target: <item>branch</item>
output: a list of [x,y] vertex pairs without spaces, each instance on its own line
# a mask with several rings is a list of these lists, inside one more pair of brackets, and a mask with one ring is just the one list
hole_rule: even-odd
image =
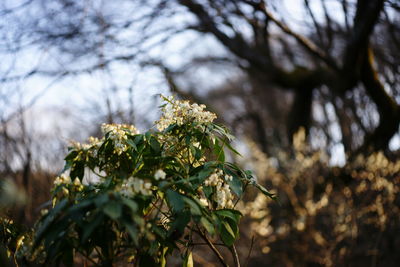
[[336,63],[327,55],[315,45],[312,41],[301,35],[293,31],[285,24],[281,22],[277,19],[274,16],[265,6],[265,5],[260,4],[255,6],[253,2],[252,5],[260,10],[283,31],[294,38],[309,52],[314,56],[320,59],[328,65],[328,66],[337,71],[339,69]]
[[256,237],[252,236],[250,248],[248,252],[248,253],[245,264],[245,265],[243,266],[248,267],[249,262],[250,258],[254,243],[255,239],[255,238]]
[[361,70],[357,67],[362,60],[364,52],[368,43],[369,36],[372,34],[374,26],[377,24],[380,12],[382,12],[384,0],[358,0],[356,14],[354,20],[353,30],[345,51],[342,70],[347,80],[346,86],[344,87],[344,91],[353,87],[357,80],[357,73]]
[[234,261],[236,267],[240,267],[240,265],[241,267],[239,258],[235,245],[233,245],[229,248],[232,254]]
[[201,237],[208,245],[212,250],[217,257],[221,264],[225,267],[229,267],[227,263],[225,261],[223,257],[218,250],[210,240],[207,236],[208,235],[204,234],[199,228],[199,230],[194,232],[198,233]]
[[220,30],[211,16],[205,9],[202,5],[192,0],[179,0],[180,4],[188,8],[190,12],[194,14],[197,18],[199,20],[200,26],[197,30],[211,33],[234,54],[248,61],[253,65],[263,69],[269,68],[269,64],[265,59],[265,57],[255,52],[253,48],[248,45],[241,35],[235,33],[234,37],[230,37]]
[[387,149],[389,141],[398,130],[400,122],[400,107],[385,90],[384,86],[379,79],[377,71],[373,68],[374,58],[373,53],[371,48],[369,48],[364,54],[364,59],[361,71],[361,80],[367,92],[376,105],[380,116],[379,124],[372,134],[366,137],[366,139],[361,149],[363,150],[367,149],[383,150]]

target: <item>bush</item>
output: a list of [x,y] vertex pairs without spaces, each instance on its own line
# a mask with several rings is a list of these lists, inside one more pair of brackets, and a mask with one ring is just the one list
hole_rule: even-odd
[[102,129],[104,135],[103,139],[91,138],[89,144],[73,143],[65,160],[66,164],[62,174],[55,179],[52,191],[52,209],[43,211],[32,232],[25,234],[20,240],[16,255],[38,263],[72,265],[78,262],[101,266],[110,266],[114,264],[132,263],[138,266],[165,266],[169,255],[177,251],[182,257],[184,266],[193,266],[192,251],[200,239],[215,253],[222,264],[226,266],[226,261],[213,243],[218,242],[229,248],[235,261],[239,262],[234,243],[240,234],[238,225],[242,215],[236,208],[236,205],[250,184],[267,196],[272,197],[270,193],[256,182],[249,171],[245,171],[234,164],[225,161],[225,148],[237,153],[229,143],[233,138],[225,128],[213,123],[216,115],[204,110],[205,106],[163,97],[165,103],[162,107],[162,116],[156,123],[157,131],[151,131],[141,134],[132,125],[103,124]]
[[273,188],[279,197],[279,203],[257,196],[247,201],[240,209],[244,215],[248,214],[248,226],[241,232],[250,239],[255,232],[257,241],[253,251],[250,266],[268,265],[273,266],[397,266],[400,258],[397,252],[400,242],[400,159],[390,161],[382,152],[376,152],[366,156],[361,155],[350,161],[343,167],[333,167],[328,164],[327,157],[321,152],[312,150],[301,142],[295,142],[296,150],[292,155],[282,152],[276,157],[268,156],[259,151],[255,145],[250,145],[253,156],[247,158],[252,164],[259,181]]

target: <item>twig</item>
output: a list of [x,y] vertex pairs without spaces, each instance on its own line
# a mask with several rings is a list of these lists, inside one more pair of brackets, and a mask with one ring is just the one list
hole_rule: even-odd
[[229,248],[232,254],[234,261],[236,267],[240,267],[240,262],[239,257],[235,246],[234,244]]
[[261,11],[283,31],[289,35],[293,37],[306,49],[312,54],[320,59],[325,62],[328,66],[337,71],[339,68],[335,62],[327,55],[321,50],[312,41],[301,35],[291,30],[288,26],[277,19],[265,6],[266,5],[259,5],[261,6],[257,6],[257,9]]
[[199,234],[201,238],[205,241],[215,254],[220,262],[224,267],[229,267],[227,263],[225,261],[223,257],[215,246],[209,239],[206,234],[205,234],[199,229],[198,231],[194,231]]
[[254,243],[255,239],[254,235],[253,234],[251,241],[250,249],[249,250],[245,263],[244,267],[247,267],[249,263],[250,258]]

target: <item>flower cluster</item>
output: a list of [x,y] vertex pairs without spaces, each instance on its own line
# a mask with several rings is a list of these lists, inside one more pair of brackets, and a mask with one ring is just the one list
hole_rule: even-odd
[[161,169],[159,169],[155,172],[154,177],[156,180],[165,179],[166,177],[166,173]]
[[231,191],[229,184],[225,183],[232,180],[232,176],[225,174],[225,176],[222,170],[216,170],[205,180],[204,185],[207,186],[211,186],[216,188],[215,193],[213,199],[217,204],[217,209],[232,208],[233,208],[234,204],[233,205],[234,196]]
[[121,194],[127,197],[132,197],[138,194],[141,194],[147,196],[147,195],[151,195],[152,191],[151,190],[152,184],[149,182],[147,182],[142,179],[134,177],[129,177],[126,182],[122,184],[120,189],[119,190]]
[[71,179],[67,174],[63,173],[54,180],[54,185],[57,186],[64,184],[69,184],[71,183]]
[[160,119],[156,123],[156,127],[161,131],[165,130],[169,125],[173,124],[182,125],[186,123],[196,122],[197,123],[208,123],[213,122],[216,118],[216,114],[203,110],[207,107],[203,104],[199,105],[195,103],[191,105],[189,101],[175,100],[172,95],[168,97],[160,96],[168,102],[162,109],[162,115]]
[[71,141],[70,144],[75,150],[87,150],[91,148],[91,145],[89,144],[85,144],[74,141]]
[[128,149],[128,147],[125,142],[127,139],[127,133],[134,134],[138,134],[139,132],[133,125],[119,124],[107,124],[103,123],[101,127],[102,131],[104,134],[108,134],[108,136],[114,143],[115,148],[115,152],[119,155],[120,155]]
[[[57,187],[61,185],[71,185],[73,190],[78,191],[82,191],[84,186],[82,185],[81,181],[77,178],[73,179],[75,180],[73,182],[70,177],[67,173],[63,173],[54,180],[54,186]],[[62,190],[63,194],[67,196],[68,194],[69,196],[69,191],[67,187],[63,187]]]

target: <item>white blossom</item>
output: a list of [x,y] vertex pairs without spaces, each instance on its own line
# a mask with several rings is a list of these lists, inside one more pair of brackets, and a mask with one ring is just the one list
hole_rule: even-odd
[[55,186],[58,186],[62,184],[69,184],[71,183],[71,179],[68,174],[64,173],[59,176],[55,178],[54,183]]
[[233,208],[233,202],[234,196],[231,191],[229,186],[226,182],[226,181],[230,181],[234,178],[230,175],[224,174],[222,170],[216,170],[205,180],[204,185],[206,186],[210,186],[215,187],[215,193],[213,197],[213,199],[217,204],[217,209],[229,208]]
[[101,170],[97,167],[96,167],[92,170],[89,168],[85,168],[84,175],[82,179],[82,184],[87,186],[88,185],[96,185],[101,183],[102,181],[103,183],[104,178],[107,174],[103,171]]
[[166,177],[166,173],[161,169],[159,169],[155,172],[154,177],[156,180],[165,179]]
[[162,109],[162,115],[159,121],[156,122],[156,127],[161,131],[165,130],[169,125],[174,124],[182,125],[185,123],[195,122],[200,123],[208,123],[214,121],[216,118],[216,114],[205,110],[206,106],[205,105],[191,104],[187,101],[179,100],[175,100],[172,96],[168,97],[160,96],[168,102]]
[[127,197],[132,197],[138,194],[146,195],[150,195],[152,193],[151,190],[152,184],[149,182],[147,182],[142,179],[134,177],[129,177],[126,182],[122,184],[120,189],[118,190],[122,193],[121,194]]
[[77,178],[76,177],[73,183],[75,186],[80,186],[81,185],[81,181]]
[[107,124],[103,123],[101,127],[102,131],[104,134],[108,134],[108,138],[109,138],[113,141],[114,145],[114,150],[119,156],[129,148],[126,144],[127,137],[127,133],[134,134],[138,134],[139,132],[133,125],[119,124]]
[[199,199],[201,205],[205,206],[206,208],[208,205],[208,200],[205,198],[203,197]]

